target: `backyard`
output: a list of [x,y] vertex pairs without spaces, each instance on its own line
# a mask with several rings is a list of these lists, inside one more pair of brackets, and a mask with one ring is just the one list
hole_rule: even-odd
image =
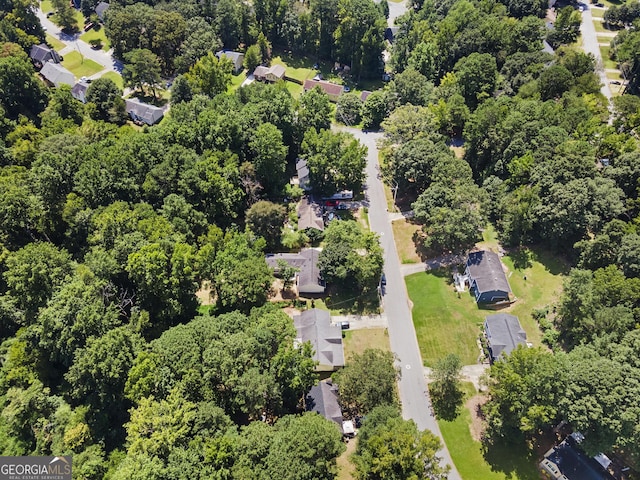
[[[485,316],[492,313],[492,310],[479,309],[473,297],[467,292],[458,294],[452,284],[452,271],[448,267],[426,273],[418,273],[406,277],[407,290],[413,303],[413,320],[424,364],[430,366],[449,353],[455,353],[460,356],[464,365],[476,364],[480,353],[477,342]],[[567,273],[564,263],[545,252],[537,249],[522,249],[502,258],[513,293],[517,300],[509,307],[500,311],[518,316],[520,322],[527,333],[528,341],[536,345],[540,344],[541,334],[537,324],[532,315],[533,310],[553,305],[557,300],[562,290],[563,275]]]

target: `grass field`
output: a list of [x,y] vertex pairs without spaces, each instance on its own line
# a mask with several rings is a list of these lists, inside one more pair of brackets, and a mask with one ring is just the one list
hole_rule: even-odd
[[103,28],[96,30],[92,28],[88,31],[84,33],[79,38],[87,43],[88,43],[92,40],[97,39],[101,40],[102,44],[102,50],[107,51],[110,49],[110,45]]
[[114,71],[110,71],[101,76],[101,78],[108,78],[112,80],[120,89],[124,89],[123,82],[121,75]]
[[[541,478],[529,453],[521,447],[511,445],[502,447],[490,446],[486,451],[480,442],[473,439],[470,432],[471,414],[467,408],[463,407],[459,416],[453,421],[438,420],[440,429],[457,470],[464,480],[537,480]],[[476,393],[473,386],[469,383],[464,383],[465,401]]]
[[398,253],[401,263],[404,264],[419,263],[421,260],[420,256],[417,252],[413,239],[414,234],[420,230],[420,225],[412,223],[403,218],[392,222],[392,227]]
[[51,1],[52,0],[44,0],[40,3],[40,7],[44,14],[51,12],[52,10],[53,12],[53,7]]
[[282,56],[274,56],[271,60],[272,65],[283,65],[286,69],[286,76],[303,82],[304,80],[313,78],[317,72],[311,67],[313,66],[307,64],[304,59],[297,59],[295,62],[289,57]]
[[231,83],[227,89],[227,93],[231,93],[238,89],[247,77],[245,72],[239,73],[241,74],[231,76]]
[[58,52],[64,48],[65,48],[65,44],[53,36],[49,34],[46,34],[46,39],[47,43],[52,46],[54,50],[58,51]]
[[372,329],[349,330],[344,332],[343,341],[345,356],[347,361],[355,354],[362,354],[367,348],[375,348],[390,352],[390,347],[388,333],[387,329],[381,328],[370,328]]
[[610,46],[600,46],[600,50],[602,58],[603,63],[603,67],[606,69],[616,69],[617,65],[615,61],[610,59],[609,56]]
[[[413,319],[423,360],[427,366],[431,366],[439,359],[451,352],[459,355],[464,365],[476,363],[479,353],[476,341],[480,333],[485,316],[493,311],[479,309],[473,297],[467,291],[458,295],[452,284],[451,269],[442,269],[428,273],[419,273],[405,277],[408,292],[413,304]],[[508,270],[507,274],[513,293],[517,299],[513,305],[500,311],[518,316],[530,342],[536,345],[540,344],[541,334],[537,324],[532,315],[533,310],[552,305],[559,297],[566,268],[563,263],[546,253],[525,250],[502,259]]]
[[64,60],[61,64],[74,74],[78,78],[85,76],[90,76],[104,69],[103,67],[92,60],[84,58],[78,51],[73,51],[64,55]]

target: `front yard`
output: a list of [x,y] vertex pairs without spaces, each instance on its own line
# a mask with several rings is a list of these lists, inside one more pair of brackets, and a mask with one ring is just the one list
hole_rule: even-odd
[[[473,297],[467,292],[458,294],[453,287],[451,269],[447,268],[425,273],[419,273],[407,276],[405,280],[410,298],[413,303],[413,320],[424,364],[430,366],[449,353],[455,353],[460,356],[464,365],[477,363],[480,352],[477,343],[485,317],[495,311],[479,309]],[[530,342],[538,346],[541,341],[541,333],[532,313],[536,309],[552,306],[560,297],[566,267],[562,262],[544,251],[524,249],[502,258],[513,293],[517,300],[511,306],[500,311],[518,316]]]
[[93,28],[90,29],[86,32],[81,35],[79,38],[89,44],[92,40],[100,40],[102,45],[101,50],[107,51],[111,48],[108,40],[105,34],[104,28],[101,27],[97,30]]
[[73,51],[66,54],[62,63],[63,66],[70,71],[78,78],[85,76],[90,76],[101,71],[105,68],[93,61],[84,57],[77,51]]

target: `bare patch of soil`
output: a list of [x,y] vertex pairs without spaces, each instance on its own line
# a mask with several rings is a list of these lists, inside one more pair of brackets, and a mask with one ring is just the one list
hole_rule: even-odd
[[482,394],[478,394],[466,400],[465,407],[470,411],[471,417],[470,431],[472,438],[476,441],[480,442],[485,428],[485,423],[481,408],[487,401],[488,397]]
[[199,300],[201,305],[212,305],[213,301],[210,292],[210,285],[208,281],[204,281],[199,290],[196,291],[196,296]]

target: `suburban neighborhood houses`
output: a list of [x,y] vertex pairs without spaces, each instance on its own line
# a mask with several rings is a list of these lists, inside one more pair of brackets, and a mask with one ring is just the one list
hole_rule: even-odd
[[155,480],[198,478],[307,480],[424,479],[438,480],[633,479],[640,477],[640,142],[638,131],[640,104],[640,3],[636,0],[596,3],[453,0],[449,2],[353,0],[294,2],[220,0],[216,2],[57,0],[32,3],[7,0],[0,10],[0,471],[19,457],[69,464],[74,479]]

